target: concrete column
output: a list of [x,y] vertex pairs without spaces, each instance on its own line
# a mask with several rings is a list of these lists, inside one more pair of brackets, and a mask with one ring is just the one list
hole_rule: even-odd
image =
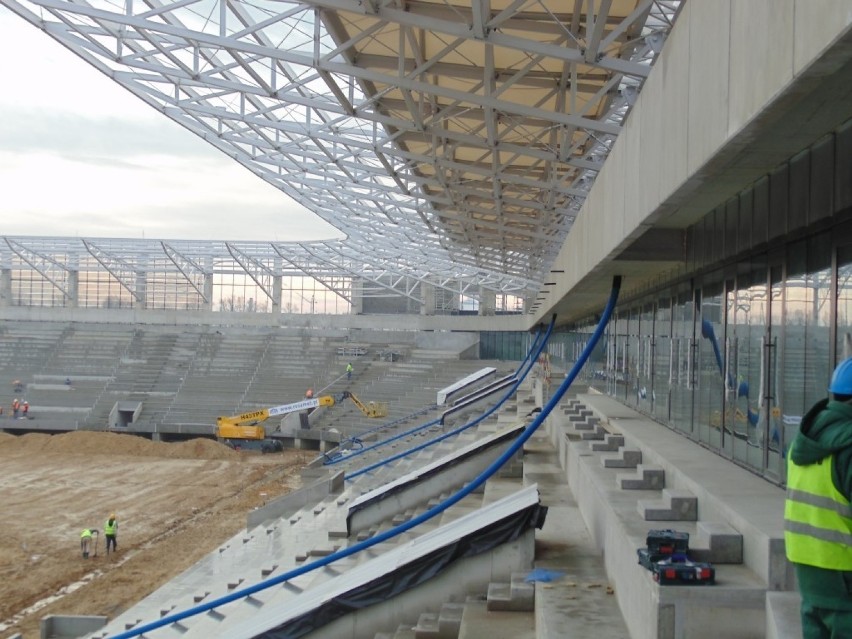
[[12,284],[11,269],[2,269],[0,272],[0,307],[7,307],[12,306]]
[[135,300],[137,307],[143,309],[147,307],[147,271],[143,270],[135,272]]
[[206,311],[210,311],[213,310],[213,273],[212,272],[205,272],[203,284],[203,294],[207,301],[203,302],[202,309]]
[[66,307],[71,308],[78,308],[79,304],[79,271],[75,270],[69,270],[67,276],[67,288],[68,298],[66,303]]
[[282,288],[282,274],[276,274],[273,277],[272,314],[281,314]]
[[353,279],[351,289],[351,305],[350,314],[363,314],[363,282],[359,279]]
[[484,316],[492,316],[495,314],[496,300],[496,292],[480,287],[480,298],[479,315]]
[[433,285],[423,282],[421,286],[423,304],[421,308],[421,315],[435,315],[435,288]]

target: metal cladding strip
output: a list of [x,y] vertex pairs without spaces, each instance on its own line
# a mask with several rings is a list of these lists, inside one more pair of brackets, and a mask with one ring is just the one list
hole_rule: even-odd
[[457,381],[449,386],[439,390],[437,394],[437,404],[440,406],[445,405],[452,395],[464,390],[465,388],[490,376],[496,374],[497,370],[495,367],[485,367]]
[[[603,333],[617,301],[621,283],[621,275],[614,278],[609,300],[599,322],[577,361],[546,405],[524,432],[482,473],[469,484],[444,501],[418,516],[393,528],[368,539],[270,579],[180,612],[165,616],[160,619],[112,636],[110,639],[129,639],[216,608],[285,582],[381,543],[406,532],[442,513],[479,488],[508,461],[517,453],[557,405],[582,369]],[[555,323],[555,315],[548,330],[548,337]]]
[[[428,422],[366,447],[360,449],[349,454],[326,460],[323,465],[331,465],[352,459],[354,457],[361,455],[415,433],[434,425],[443,424],[443,414],[442,417]],[[517,368],[515,375],[520,375],[520,381],[512,388],[511,392],[490,411],[480,418],[461,427],[458,432],[477,424],[508,399],[526,375],[526,371],[522,376],[520,372],[526,366],[532,352],[536,350],[536,360],[541,350],[546,343],[550,333],[550,329],[543,335],[540,326],[539,330],[525,357]],[[346,478],[351,479],[368,470],[361,469]],[[426,444],[434,443],[441,440],[432,440]],[[539,347],[539,342],[544,336],[544,341]],[[377,466],[370,466],[369,470],[373,469]],[[528,365],[527,372],[532,367]],[[399,458],[394,456],[393,460]]]
[[543,338],[537,347],[534,356],[530,358],[523,373],[519,374],[518,378],[501,400],[477,418],[457,428],[438,436],[419,445],[347,474],[344,479],[350,480],[409,455],[434,445],[461,433],[479,424],[495,412],[507,401],[513,396],[532,368],[548,341],[555,323],[555,315]]
[[503,429],[484,438],[479,439],[424,466],[360,496],[354,500],[349,508],[347,520],[356,512],[371,504],[382,500],[398,492],[409,484],[420,482],[441,471],[450,464],[457,463],[492,447],[513,439],[523,430],[523,424],[517,424]]
[[462,399],[464,399],[443,412],[439,420],[442,426],[445,422],[446,418],[457,412],[461,411],[491,395],[499,392],[508,386],[514,384],[517,380],[516,376],[512,375],[497,382],[490,386]]
[[[540,506],[537,484],[533,484],[499,500],[467,514],[429,533],[380,554],[368,562],[360,564],[331,580],[326,581],[287,600],[286,605],[265,607],[253,613],[249,619],[226,631],[229,639],[249,639],[269,632],[271,637],[276,635],[272,629],[286,628],[291,624],[299,625],[300,618],[313,616],[318,609],[344,596],[352,608],[360,607],[354,601],[359,589],[378,580],[386,582],[393,581],[392,574],[401,570],[407,574],[388,596],[392,596],[426,581],[423,575],[415,575],[417,566],[425,558],[433,558],[428,563],[429,569],[438,572],[454,559],[479,553],[467,548],[462,552],[453,548],[468,538],[475,537],[471,541],[477,551],[485,551],[495,544],[490,541],[489,529],[502,524],[503,531],[494,539],[502,543],[510,541],[530,527],[541,524],[547,508]],[[319,627],[342,615],[339,610],[328,618],[309,620],[308,625]],[[287,632],[281,636],[295,637],[300,636],[299,632]],[[443,552],[452,556],[441,559],[435,557]]]

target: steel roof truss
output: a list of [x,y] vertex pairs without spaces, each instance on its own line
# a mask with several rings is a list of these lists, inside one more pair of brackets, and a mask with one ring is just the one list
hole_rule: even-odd
[[37,272],[54,287],[61,292],[66,300],[71,300],[71,295],[65,284],[70,269],[50,256],[28,247],[5,236],[5,242],[11,251]]
[[204,281],[207,271],[193,259],[185,255],[170,245],[165,242],[161,242],[162,249],[165,254],[205,303],[209,303],[210,301],[204,292]]
[[117,282],[131,294],[137,303],[144,303],[145,292],[138,287],[139,277],[145,273],[139,270],[137,266],[120,257],[101,248],[90,240],[83,239],[82,241],[89,254],[108,272],[115,278]]

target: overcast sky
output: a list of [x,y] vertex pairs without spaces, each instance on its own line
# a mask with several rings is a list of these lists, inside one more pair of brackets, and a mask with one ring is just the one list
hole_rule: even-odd
[[337,231],[271,186],[150,107],[27,22],[0,6],[0,235],[20,235],[174,239],[261,240],[281,241],[323,239],[340,236]]

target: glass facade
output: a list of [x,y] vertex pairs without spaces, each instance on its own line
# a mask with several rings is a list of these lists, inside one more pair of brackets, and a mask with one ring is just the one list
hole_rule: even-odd
[[[619,305],[598,348],[583,371],[583,381],[775,483],[784,483],[784,456],[804,414],[817,401],[827,396],[827,386],[836,363],[852,355],[852,233],[820,234],[789,245],[781,252],[757,254],[722,270],[705,272],[688,290],[663,289],[644,298]],[[576,361],[593,323],[554,335],[548,348],[554,366],[567,369]]]

